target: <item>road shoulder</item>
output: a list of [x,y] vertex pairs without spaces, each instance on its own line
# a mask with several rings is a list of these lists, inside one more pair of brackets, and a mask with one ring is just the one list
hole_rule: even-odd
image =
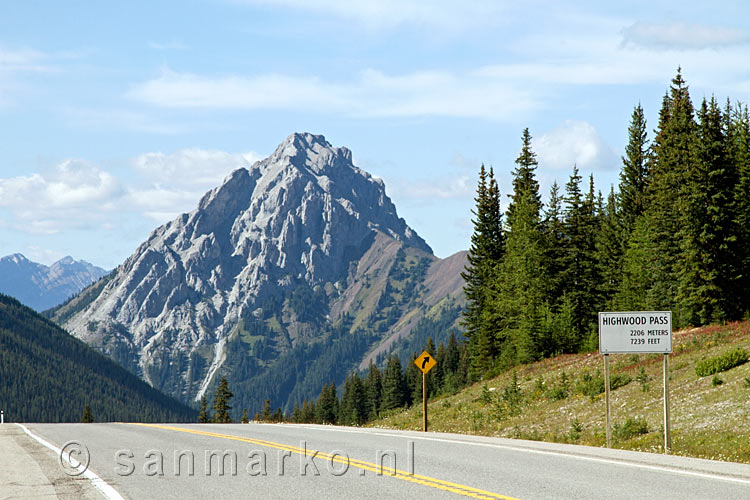
[[70,477],[65,474],[58,464],[58,459],[50,450],[38,443],[24,432],[22,428],[16,425],[7,423],[0,426],[0,499],[13,498],[36,498],[70,500],[102,500],[102,496],[84,476]]

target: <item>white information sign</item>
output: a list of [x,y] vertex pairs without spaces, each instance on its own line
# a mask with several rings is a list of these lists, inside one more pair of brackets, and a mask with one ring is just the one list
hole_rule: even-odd
[[672,316],[671,311],[644,311],[640,312],[599,312],[599,350],[601,354],[620,353],[661,353],[666,354],[672,352]]

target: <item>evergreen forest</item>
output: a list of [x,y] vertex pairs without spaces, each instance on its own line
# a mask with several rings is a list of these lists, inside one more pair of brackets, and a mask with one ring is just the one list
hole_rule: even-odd
[[[617,188],[612,186],[606,194],[596,190],[593,175],[584,180],[575,164],[564,186],[554,182],[544,203],[536,175],[538,164],[529,129],[522,130],[520,152],[515,162],[506,211],[501,210],[503,196],[492,168],[480,167],[472,220],[474,228],[464,278],[467,303],[462,312],[463,339],[458,342],[453,334],[446,346],[442,342],[436,351],[430,337],[423,347],[439,361],[428,377],[428,394],[453,393],[466,384],[496,375],[515,366],[555,355],[598,350],[597,314],[601,311],[672,310],[674,329],[745,319],[750,313],[750,116],[747,105],[705,97],[696,108],[679,68],[664,96],[655,129],[651,135],[640,103],[633,110]],[[354,371],[346,379],[340,400],[334,382],[325,385],[316,401],[306,401],[285,418],[297,422],[361,424],[386,412],[421,401],[421,372],[412,364],[423,337],[400,346],[401,360],[395,351],[385,360],[378,358],[382,370],[372,363],[366,377]],[[281,409],[273,413],[268,400],[256,420],[282,421]],[[429,332],[443,338],[446,332]]]
[[72,336],[53,323],[11,297],[0,294],[0,407],[4,412],[5,420],[19,422],[103,422],[120,421],[143,422],[180,422],[195,421],[196,411],[154,389],[107,357]]

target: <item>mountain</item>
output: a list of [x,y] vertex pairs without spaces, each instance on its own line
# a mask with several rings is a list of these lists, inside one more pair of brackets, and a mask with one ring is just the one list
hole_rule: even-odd
[[50,266],[46,266],[29,260],[21,254],[17,253],[0,258],[0,292],[14,297],[26,305],[38,311],[42,311],[57,305],[76,294],[106,274],[105,270],[82,260],[78,261],[69,256],[59,260]]
[[436,342],[450,334],[444,325],[455,323],[463,297],[460,273],[465,262],[465,252],[443,260],[436,258],[427,244],[399,217],[382,181],[355,166],[349,149],[332,147],[321,135],[293,134],[280,144],[270,157],[234,172],[201,199],[196,209],[156,229],[121,266],[55,311],[50,316],[79,338],[103,351],[154,386],[185,401],[192,401],[209,391],[219,376],[226,375],[235,394],[234,408],[258,409],[265,397],[288,410],[296,402],[316,394],[327,380],[342,381],[348,371],[399,346],[417,324],[426,332],[434,324]]
[[53,323],[11,297],[0,294],[0,407],[4,411],[6,420],[24,422],[79,422],[85,405],[90,405],[95,421],[195,421],[197,412],[152,388],[108,358],[71,336]]

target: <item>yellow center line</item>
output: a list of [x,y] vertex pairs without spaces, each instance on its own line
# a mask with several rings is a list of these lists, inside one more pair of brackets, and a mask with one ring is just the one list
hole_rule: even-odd
[[133,423],[135,425],[174,431],[243,442],[282,450],[301,455],[315,455],[323,459],[353,466],[360,469],[375,472],[379,474],[387,474],[391,477],[455,493],[469,497],[485,499],[519,500],[515,498],[427,476],[420,475],[401,470],[356,459],[352,459],[336,454],[329,454],[316,450],[307,449],[285,444],[246,437],[211,432],[166,425]]

